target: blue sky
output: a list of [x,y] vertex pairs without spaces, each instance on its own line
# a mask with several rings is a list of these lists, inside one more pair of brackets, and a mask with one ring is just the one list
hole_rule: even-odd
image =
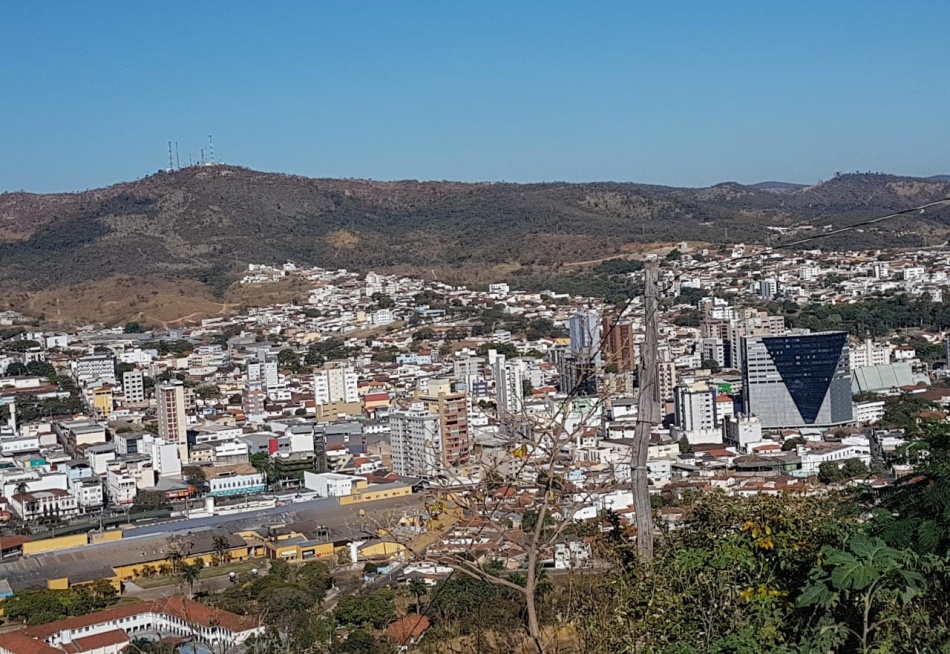
[[183,163],[214,135],[216,155],[229,163],[308,176],[527,181],[558,180],[613,180],[696,186],[731,180],[747,183],[771,179],[813,183],[838,171],[871,170],[917,175],[950,174],[950,40],[950,2],[940,1],[650,2],[413,1],[265,2],[238,1],[90,2],[0,2],[0,190],[73,191],[140,177],[167,165],[167,140],[178,141]]

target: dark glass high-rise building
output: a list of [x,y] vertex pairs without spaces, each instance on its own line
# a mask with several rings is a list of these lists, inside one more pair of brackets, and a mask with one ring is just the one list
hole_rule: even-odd
[[765,428],[828,426],[850,422],[852,418],[851,380],[846,332],[820,332],[742,338],[742,366],[744,403],[746,412],[756,415]]

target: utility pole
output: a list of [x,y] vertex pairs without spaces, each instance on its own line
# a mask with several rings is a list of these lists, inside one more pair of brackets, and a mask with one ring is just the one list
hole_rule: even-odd
[[636,517],[638,557],[642,563],[652,561],[654,551],[652,510],[649,492],[647,458],[652,428],[660,422],[660,404],[657,361],[658,354],[657,300],[658,265],[657,261],[648,261],[645,266],[644,309],[645,339],[641,354],[638,375],[639,388],[638,411],[631,462],[633,494]]

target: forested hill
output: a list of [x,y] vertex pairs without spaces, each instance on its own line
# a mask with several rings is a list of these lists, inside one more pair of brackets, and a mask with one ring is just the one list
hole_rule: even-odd
[[[456,271],[461,282],[469,271],[540,266],[610,257],[632,243],[683,240],[756,242],[768,238],[767,226],[842,225],[950,195],[950,181],[938,178],[921,179],[875,174],[847,174],[811,187],[769,183],[760,188],[729,183],[694,190],[627,183],[561,183],[519,184],[312,179],[220,165],[188,168],[98,190],[72,194],[3,193],[0,197],[0,281],[24,292],[122,275],[159,275],[198,280],[223,288],[247,262],[276,263],[285,261],[360,269],[399,269],[407,272]],[[848,245],[892,246],[939,242],[950,232],[950,211],[905,217],[874,230],[849,235]]]

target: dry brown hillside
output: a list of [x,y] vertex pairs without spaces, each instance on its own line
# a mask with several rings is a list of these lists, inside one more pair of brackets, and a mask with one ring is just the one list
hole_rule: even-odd
[[[411,272],[453,281],[491,281],[492,276],[521,273],[523,284],[541,285],[564,263],[598,260],[624,252],[637,242],[692,240],[757,242],[768,238],[767,226],[842,225],[950,195],[950,181],[879,175],[842,175],[813,187],[767,186],[763,188],[727,183],[700,190],[619,183],[559,183],[525,184],[311,179],[221,165],[189,168],[82,193],[41,195],[22,193],[0,193],[0,279],[8,291],[5,303],[37,314],[114,319],[150,315],[157,321],[222,310],[222,306],[258,299],[227,301],[228,288],[248,262],[281,263],[289,259],[302,264]],[[901,218],[837,242],[854,247],[912,246],[947,238],[950,211]]]

